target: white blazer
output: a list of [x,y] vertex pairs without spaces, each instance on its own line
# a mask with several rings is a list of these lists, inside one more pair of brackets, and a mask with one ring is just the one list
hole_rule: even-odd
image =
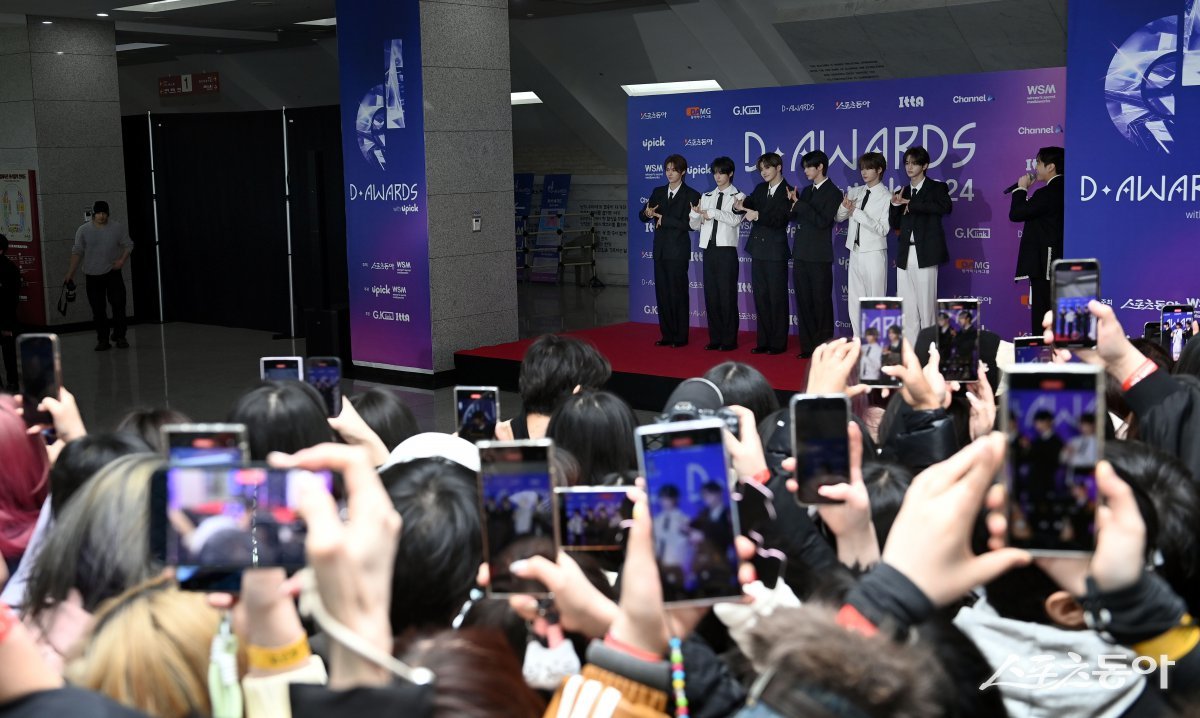
[[[862,203],[862,198],[867,189],[866,185],[859,185],[849,189],[847,194],[856,207],[853,216],[845,206],[839,206],[835,221],[841,222],[849,218],[847,233],[846,247],[852,251],[867,252],[887,249],[887,235],[890,230],[889,215],[891,196],[887,186],[881,182],[872,189],[865,209],[857,209]],[[857,232],[860,246],[855,250],[854,241]]]
[[742,221],[742,215],[734,213],[733,206],[736,200],[746,197],[731,184],[724,191],[725,196],[721,201],[721,210],[716,209],[719,191],[715,189],[702,195],[699,204],[701,210],[707,210],[713,219],[704,219],[702,215],[693,211],[689,213],[689,223],[692,230],[700,230],[699,245],[701,249],[707,248],[713,236],[713,225],[717,226],[716,237],[716,247],[737,247],[739,239],[738,228]]

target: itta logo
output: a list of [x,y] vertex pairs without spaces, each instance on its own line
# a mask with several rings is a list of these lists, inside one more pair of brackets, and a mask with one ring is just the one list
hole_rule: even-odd
[[642,141],[642,145],[645,150],[649,151],[655,148],[660,148],[665,147],[665,140],[661,135],[656,138],[647,138]]
[[761,105],[750,105],[734,106],[732,109],[732,114],[736,116],[742,116],[761,115],[762,112]]
[[899,108],[923,108],[925,105],[925,101],[923,96],[901,96],[898,98],[899,102]]

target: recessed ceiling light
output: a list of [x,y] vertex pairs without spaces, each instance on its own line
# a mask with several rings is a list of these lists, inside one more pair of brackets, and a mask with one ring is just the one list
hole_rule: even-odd
[[56,51],[55,55],[62,55],[65,53],[62,51]]
[[123,11],[155,13],[217,4],[234,1],[232,0],[154,0],[156,1],[116,8],[114,9]]
[[531,91],[526,91],[522,92],[514,92],[510,93],[511,105],[543,104],[543,102],[535,92]]
[[334,26],[336,25],[336,17],[298,22],[294,24],[313,26],[319,26],[323,27]]
[[53,21],[48,20],[44,20],[43,19],[42,24],[49,25],[53,24]]
[[97,13],[97,16],[100,17],[107,17],[109,16],[108,13]]
[[136,42],[134,43],[129,43],[119,44],[115,46],[116,51],[119,52],[161,47],[166,46],[166,44],[156,43],[150,43]]
[[717,91],[723,89],[716,80],[693,81],[655,83],[628,85],[621,85],[622,89],[630,96],[639,96],[686,93],[691,92]]

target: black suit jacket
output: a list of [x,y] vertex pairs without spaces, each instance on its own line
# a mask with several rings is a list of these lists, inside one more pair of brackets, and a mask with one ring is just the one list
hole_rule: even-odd
[[899,231],[899,242],[896,261],[897,268],[907,269],[908,254],[915,233],[918,266],[922,268],[938,265],[947,262],[949,258],[944,229],[942,225],[942,217],[951,213],[952,205],[947,184],[927,177],[915,198],[911,196],[911,185],[902,188],[902,197],[910,200],[909,205],[891,206],[889,215],[890,226]]
[[759,214],[759,219],[752,223],[751,231],[746,246],[747,253],[754,259],[775,260],[786,261],[790,255],[787,233],[787,227],[790,222],[790,201],[787,196],[787,191],[793,188],[785,180],[776,187],[773,195],[768,196],[768,185],[764,182],[758,184],[750,195],[743,200],[743,206],[748,210],[756,210]]
[[646,208],[642,209],[641,216],[644,221],[654,221],[647,213],[647,207],[657,207],[658,213],[662,215],[661,225],[656,228],[654,234],[653,249],[654,259],[670,260],[691,259],[691,243],[689,215],[692,206],[700,202],[700,193],[683,182],[672,199],[668,200],[668,184],[653,189]]
[[842,199],[842,193],[828,178],[821,186],[819,190],[815,190],[811,184],[800,191],[798,198],[791,211],[791,217],[796,223],[793,251],[793,259],[812,262],[833,262],[832,231],[838,209]]
[[1017,190],[1012,193],[1009,221],[1025,223],[1020,243],[1015,278],[1028,278],[1048,280],[1051,262],[1063,257],[1064,227],[1064,178],[1060,176],[1031,195],[1026,191]]

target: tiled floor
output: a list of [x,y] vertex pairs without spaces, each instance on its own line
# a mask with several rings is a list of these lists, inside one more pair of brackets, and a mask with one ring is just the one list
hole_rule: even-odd
[[[239,395],[258,382],[257,359],[265,355],[304,355],[304,340],[275,340],[266,332],[171,322],[165,325],[143,324],[129,328],[130,349],[93,352],[94,334],[89,331],[61,335],[64,383],[74,393],[85,420],[93,430],[105,430],[114,427],[129,410],[138,407],[171,407],[199,421],[223,421]],[[526,284],[518,284],[521,337],[573,330],[626,321],[629,292],[625,286],[597,290],[584,287]],[[390,386],[412,408],[422,429],[449,432],[455,427],[450,387],[432,391]],[[501,396],[502,414],[509,417],[520,408],[519,396],[505,392]],[[376,384],[370,382],[345,380],[342,391],[352,395]]]

